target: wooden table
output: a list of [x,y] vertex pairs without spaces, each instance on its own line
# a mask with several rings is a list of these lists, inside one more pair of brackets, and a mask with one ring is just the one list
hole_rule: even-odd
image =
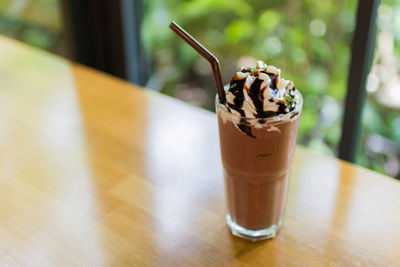
[[24,266],[124,266],[157,265],[161,266],[234,265],[244,264],[270,266],[365,266],[369,265],[392,266],[400,263],[400,183],[393,179],[330,157],[316,154],[298,146],[290,185],[284,226],[275,239],[254,243],[232,236],[225,224],[223,180],[221,176],[216,115],[150,91],[5,38],[0,38],[0,265]]

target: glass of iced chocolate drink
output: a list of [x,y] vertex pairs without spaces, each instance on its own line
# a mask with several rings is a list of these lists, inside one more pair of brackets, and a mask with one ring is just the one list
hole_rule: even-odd
[[291,165],[296,144],[299,121],[302,105],[302,97],[291,81],[283,79],[280,75],[280,70],[272,66],[267,66],[263,61],[258,61],[256,68],[243,68],[234,75],[225,91],[226,103],[221,103],[217,96],[216,105],[219,126],[221,154],[225,184],[227,208],[226,220],[233,234],[253,241],[274,237],[282,225]]
[[219,62],[215,56],[176,23],[172,21],[168,27],[191,46],[211,64],[217,89],[216,108],[218,116],[221,152],[226,190],[227,208],[226,220],[233,234],[253,241],[274,237],[282,224],[291,165],[296,144],[299,120],[302,107],[302,96],[294,87],[293,82],[283,79],[280,75],[280,70],[272,66],[267,66],[263,61],[258,61],[256,68],[243,68],[231,79],[229,87],[224,90]]

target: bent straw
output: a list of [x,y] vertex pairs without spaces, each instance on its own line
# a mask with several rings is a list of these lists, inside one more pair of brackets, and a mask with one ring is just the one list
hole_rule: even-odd
[[210,63],[213,71],[214,78],[216,85],[219,98],[221,104],[225,104],[226,101],[224,88],[221,74],[219,62],[217,58],[209,51],[189,34],[182,28],[176,23],[173,20],[168,27],[172,30],[181,38],[193,48]]

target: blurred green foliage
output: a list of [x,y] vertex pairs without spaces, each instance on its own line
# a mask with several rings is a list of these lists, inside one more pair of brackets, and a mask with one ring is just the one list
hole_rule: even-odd
[[[357,163],[371,169],[391,175],[400,178],[400,94],[399,90],[400,86],[400,0],[382,0],[378,10],[377,37],[377,41],[375,49],[374,61],[370,75],[373,75],[377,80],[377,85],[375,89],[371,86],[364,110],[362,123],[363,127],[361,138],[361,143],[357,158]],[[383,98],[381,93],[390,91],[395,93],[384,97]],[[397,105],[390,104],[392,97],[397,99]]]
[[[193,0],[189,1],[169,0],[161,4],[157,1],[147,1],[142,31],[144,44],[154,67],[154,76],[160,79],[161,91],[174,96],[180,95],[180,84],[186,84],[188,88],[203,88],[207,96],[201,106],[213,111],[215,88],[209,67],[200,56],[171,32],[167,26],[171,20],[175,20],[201,42],[207,46],[220,60],[225,83],[227,83],[232,75],[238,68],[238,61],[244,61],[244,56],[255,59],[262,59],[268,64],[279,66],[285,78],[293,80],[305,98],[299,137],[300,143],[308,145],[312,140],[315,147],[323,147],[329,154],[334,154],[340,135],[340,118],[342,110],[342,101],[345,95],[350,46],[356,7],[356,1],[333,0],[325,1],[308,0],[304,1],[287,0],[283,1],[270,1]],[[323,111],[326,101],[337,101],[335,109],[338,113],[330,116],[329,123],[322,123],[325,119]],[[172,76],[162,74],[173,72],[179,74]]]
[[64,45],[64,41],[62,33],[60,8],[58,0],[32,0],[28,1],[22,0],[0,0],[0,33],[24,42],[36,47],[63,55],[66,53]]

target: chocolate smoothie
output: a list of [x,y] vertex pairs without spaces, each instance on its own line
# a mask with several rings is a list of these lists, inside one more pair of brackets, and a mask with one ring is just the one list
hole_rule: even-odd
[[221,104],[217,99],[217,110],[220,134],[221,156],[223,165],[227,204],[227,222],[233,234],[252,240],[256,240],[274,237],[282,222],[291,165],[296,144],[299,120],[302,104],[301,94],[296,90],[292,82],[280,78],[280,70],[259,61],[256,68],[244,68],[232,78],[226,92],[227,103]]

